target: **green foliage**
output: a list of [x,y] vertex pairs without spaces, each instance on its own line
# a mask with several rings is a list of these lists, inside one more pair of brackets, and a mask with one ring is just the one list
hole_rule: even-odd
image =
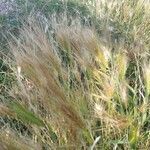
[[6,90],[7,92],[9,88],[10,90],[12,83],[13,83],[15,79],[13,75],[11,74],[12,72],[9,67],[8,64],[5,63],[1,57],[0,59],[0,89],[1,91],[0,92],[4,95],[6,95]]
[[58,137],[51,127],[52,126],[48,125],[49,132],[51,140],[55,143],[58,142]]
[[25,123],[36,124],[34,125],[40,126],[44,126],[44,124],[42,120],[32,112],[30,111],[29,111],[20,104],[17,102],[12,102],[10,105],[10,106],[12,109],[17,115],[17,117]]

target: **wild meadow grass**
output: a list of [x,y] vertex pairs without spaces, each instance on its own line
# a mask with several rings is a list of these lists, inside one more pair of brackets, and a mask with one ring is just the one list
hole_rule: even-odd
[[56,149],[74,149],[121,150],[148,150],[150,146],[150,86],[149,33],[150,29],[149,22],[149,11],[150,5],[148,1],[137,0],[137,2],[127,0],[123,1],[99,1],[95,2],[89,1],[82,1],[77,3],[87,7],[90,11],[90,16],[80,17],[80,15],[70,15],[64,11],[57,13],[57,8],[54,13],[47,16],[42,16],[46,22],[33,12],[27,17],[18,30],[17,36],[9,31],[7,34],[7,46],[9,50],[8,54],[1,52],[2,63],[0,62],[1,71],[0,76],[0,88],[1,92],[0,97],[0,144],[3,149],[17,150],[39,149],[43,150]]

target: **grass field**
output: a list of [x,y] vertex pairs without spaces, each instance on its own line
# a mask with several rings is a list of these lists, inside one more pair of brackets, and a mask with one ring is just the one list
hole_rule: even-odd
[[0,118],[0,149],[5,150],[75,150],[149,150],[150,144],[150,46],[150,2],[147,0],[125,0],[121,1],[117,0],[94,0],[79,1],[71,0],[66,1],[56,0],[27,0],[16,0],[16,4],[11,5],[15,8],[4,14],[0,14]]

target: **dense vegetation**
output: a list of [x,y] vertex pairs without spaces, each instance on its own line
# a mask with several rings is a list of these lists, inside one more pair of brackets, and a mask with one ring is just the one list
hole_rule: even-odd
[[39,149],[43,150],[56,149],[75,149],[130,150],[148,150],[150,146],[150,62],[149,55],[150,45],[149,41],[150,35],[150,5],[149,1],[139,0],[126,0],[122,1],[116,0],[108,1],[104,0],[100,1],[86,0],[87,1],[71,0],[64,1],[60,0],[17,0],[9,5],[13,8],[4,13],[0,13],[0,132],[0,145],[3,150],[34,150]]

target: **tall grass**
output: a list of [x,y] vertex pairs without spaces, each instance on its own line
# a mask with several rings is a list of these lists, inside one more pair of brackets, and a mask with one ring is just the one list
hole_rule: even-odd
[[150,128],[149,124],[150,110],[149,108],[150,82],[149,42],[148,44],[149,34],[148,13],[149,3],[146,4],[140,0],[136,3],[127,0],[122,2],[115,1],[96,3],[86,3],[96,20],[96,26],[91,24],[82,24],[79,17],[69,17],[64,13],[51,16],[48,22],[41,22],[31,15],[19,30],[19,36],[17,37],[10,33],[11,39],[8,40],[10,52],[9,56],[3,57],[8,60],[9,70],[14,79],[13,86],[7,90],[8,96],[7,98],[2,95],[3,99],[0,104],[0,115],[3,122],[1,126],[0,143],[3,149],[34,149],[111,149],[139,149],[148,150],[150,146]]

